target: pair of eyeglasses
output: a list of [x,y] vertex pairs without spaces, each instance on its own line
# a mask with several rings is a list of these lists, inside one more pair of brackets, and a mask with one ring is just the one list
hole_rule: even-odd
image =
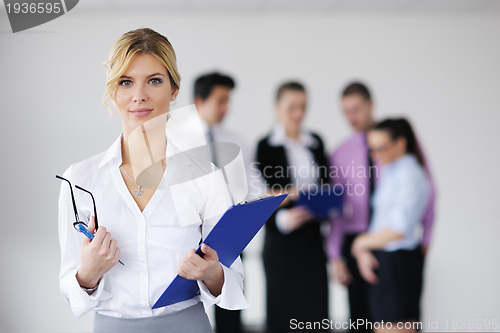
[[[56,178],[66,181],[69,184],[71,196],[75,217],[75,222],[73,222],[73,227],[78,231],[82,233],[90,239],[94,239],[94,235],[88,230],[88,226],[85,222],[81,221],[79,217],[75,200],[72,188],[71,182],[67,179],[56,174]],[[91,192],[83,188],[78,185],[75,185],[76,188],[90,194],[91,198],[92,198],[94,214],[95,230],[97,230],[99,226],[98,223],[97,212],[94,198]],[[123,262],[120,261],[118,262],[124,266]]]
[[373,155],[374,154],[378,154],[383,153],[389,149],[394,145],[394,142],[392,141],[380,147],[376,148],[369,148],[369,153]]

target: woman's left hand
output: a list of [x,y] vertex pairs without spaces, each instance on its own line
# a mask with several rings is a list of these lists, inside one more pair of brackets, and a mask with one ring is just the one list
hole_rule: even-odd
[[199,280],[203,281],[213,296],[217,297],[221,293],[224,280],[224,274],[222,266],[219,262],[217,252],[205,244],[202,244],[201,249],[204,254],[205,254],[203,258],[198,255],[194,249],[189,250],[184,256],[177,267],[178,274],[183,277],[190,280]]

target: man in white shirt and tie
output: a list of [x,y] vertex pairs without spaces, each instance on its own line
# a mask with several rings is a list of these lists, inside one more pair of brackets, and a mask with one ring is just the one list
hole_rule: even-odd
[[[248,189],[249,193],[252,193],[250,174],[250,166],[251,160],[250,155],[246,146],[239,136],[234,133],[223,128],[221,124],[228,110],[229,101],[231,93],[235,86],[235,82],[231,77],[215,72],[200,76],[196,80],[194,86],[194,103],[199,114],[203,129],[208,142],[230,142],[236,144],[240,147],[246,170],[249,185]],[[218,333],[238,333],[242,331],[241,327],[240,310],[228,310],[216,307],[215,314],[215,320]],[[211,153],[212,162],[219,168],[223,168],[223,165],[219,165],[220,161],[217,161],[217,155],[212,148]]]

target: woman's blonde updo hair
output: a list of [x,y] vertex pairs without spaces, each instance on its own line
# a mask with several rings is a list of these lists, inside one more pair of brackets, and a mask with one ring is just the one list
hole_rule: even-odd
[[166,37],[149,28],[140,28],[126,33],[121,36],[112,47],[108,61],[104,63],[107,69],[107,74],[106,91],[103,97],[103,103],[112,116],[113,110],[106,102],[108,95],[112,102],[113,106],[116,106],[115,93],[116,83],[126,70],[132,58],[136,54],[150,54],[157,58],[167,69],[172,87],[180,88],[180,83],[181,77],[177,69],[176,58],[175,52],[172,46]]

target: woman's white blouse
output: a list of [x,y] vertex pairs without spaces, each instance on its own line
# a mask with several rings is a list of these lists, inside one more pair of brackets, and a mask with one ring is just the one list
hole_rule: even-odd
[[[78,185],[92,192],[95,198],[99,226],[104,226],[120,248],[120,259],[126,266],[118,264],[104,275],[97,290],[90,296],[80,287],[76,279],[76,273],[81,261],[81,242],[84,235],[74,229],[72,224],[75,219],[68,183],[62,181],[60,193],[58,218],[60,247],[62,255],[60,271],[60,290],[77,318],[93,310],[105,315],[120,317],[147,317],[181,310],[202,301],[206,309],[214,304],[227,309],[247,309],[248,304],[243,294],[243,266],[239,257],[229,269],[223,265],[224,281],[222,292],[218,297],[213,297],[203,282],[199,281],[200,295],[188,300],[162,308],[151,310],[152,306],[177,274],[177,265],[188,250],[197,248],[201,238],[205,238],[223,213],[230,205],[224,180],[220,170],[204,174],[193,158],[174,154],[175,146],[167,139],[167,167],[160,184],[142,213],[129,192],[119,169],[122,162],[121,155],[122,132],[119,137],[107,151],[70,166],[62,175],[74,185]],[[73,189],[79,216],[82,221],[88,223],[93,212],[91,196],[81,190]],[[189,174],[197,176],[185,178]]]
[[379,232],[390,228],[405,237],[388,243],[384,247],[384,251],[393,251],[402,249],[409,250],[415,249],[421,242],[421,233],[422,227],[421,222],[425,213],[430,197],[430,184],[425,170],[419,163],[415,156],[411,154],[405,154],[384,167],[378,184],[373,194],[372,199],[373,214],[369,229],[369,232]]
[[[310,148],[318,145],[317,140],[308,132],[302,129],[297,140],[292,139],[286,135],[285,127],[281,124],[276,124],[269,138],[269,144],[272,146],[284,146],[286,157],[288,164],[286,169],[287,175],[295,188],[302,193],[306,193],[310,191],[310,186],[314,185],[313,190],[317,190],[317,184],[319,176],[319,166],[315,164],[315,160]],[[293,231],[287,224],[289,209],[279,209],[276,215],[276,224],[279,231],[284,234],[288,234]]]

